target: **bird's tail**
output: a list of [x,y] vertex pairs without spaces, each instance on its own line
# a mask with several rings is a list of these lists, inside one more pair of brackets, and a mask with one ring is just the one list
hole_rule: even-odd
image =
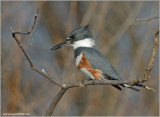
[[140,91],[140,90],[132,86],[125,84],[124,84],[121,86],[129,88],[136,91]]

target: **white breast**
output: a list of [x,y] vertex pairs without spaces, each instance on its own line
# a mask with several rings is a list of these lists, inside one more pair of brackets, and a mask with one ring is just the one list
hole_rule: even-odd
[[79,47],[93,47],[95,45],[95,41],[91,38],[84,38],[86,39],[79,40],[74,42],[71,46],[75,47],[73,48],[76,49]]
[[79,64],[82,58],[82,52],[80,55],[76,57],[76,66],[78,67]]
[[[85,76],[89,79],[94,79],[93,75],[85,68],[81,68],[80,70],[84,75],[85,73]],[[81,60],[82,62],[82,52],[80,55],[76,57],[76,64],[77,68],[80,62]]]

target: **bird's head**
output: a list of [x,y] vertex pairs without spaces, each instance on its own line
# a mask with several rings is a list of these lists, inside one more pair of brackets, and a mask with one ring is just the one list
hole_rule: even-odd
[[55,50],[60,48],[65,45],[72,46],[73,46],[75,50],[76,48],[81,47],[93,47],[95,45],[95,41],[92,39],[92,35],[89,29],[89,25],[84,26],[80,27],[79,27],[70,32],[66,40],[63,42],[51,48],[51,50]]

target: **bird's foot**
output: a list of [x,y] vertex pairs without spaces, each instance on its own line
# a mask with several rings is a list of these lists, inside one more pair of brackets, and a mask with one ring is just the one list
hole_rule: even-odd
[[86,86],[84,84],[85,80],[82,80],[80,84],[79,83],[79,88],[84,88]]

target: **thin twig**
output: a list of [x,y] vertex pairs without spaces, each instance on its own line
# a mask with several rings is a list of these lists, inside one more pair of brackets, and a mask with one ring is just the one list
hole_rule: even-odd
[[32,32],[34,28],[38,14],[39,9],[38,8],[37,13],[34,19],[34,23],[33,24],[30,32],[23,32],[25,33],[21,32],[14,32],[12,27],[10,27],[10,30],[13,37],[16,41],[18,45],[21,49],[28,61],[30,65],[33,70],[39,73],[49,80],[50,81],[57,85],[57,86],[62,87],[64,87],[62,85],[54,80],[52,79],[54,78],[51,78],[48,76],[43,72],[34,67],[34,66],[29,56],[24,48],[21,44],[17,37],[16,38],[16,34],[20,34],[24,35],[28,34],[32,34]]
[[157,54],[159,43],[159,28],[158,28],[156,33],[155,36],[154,41],[154,45],[152,50],[152,54],[148,65],[144,73],[144,77],[141,78],[137,80],[135,80],[129,85],[133,85],[137,83],[143,83],[147,81],[149,79],[151,70],[152,70],[153,65]]
[[37,12],[34,18],[34,22],[30,31],[31,34],[33,30],[36,22],[37,16],[38,18],[39,9],[38,7]]
[[33,30],[35,26],[35,22],[36,23],[39,11],[39,8],[38,8],[34,18],[34,20],[31,30],[28,32],[14,32],[14,35],[17,34],[25,35],[30,34],[32,34]]
[[150,21],[158,18],[160,17],[152,17],[154,18],[146,19],[137,19],[137,21]]

